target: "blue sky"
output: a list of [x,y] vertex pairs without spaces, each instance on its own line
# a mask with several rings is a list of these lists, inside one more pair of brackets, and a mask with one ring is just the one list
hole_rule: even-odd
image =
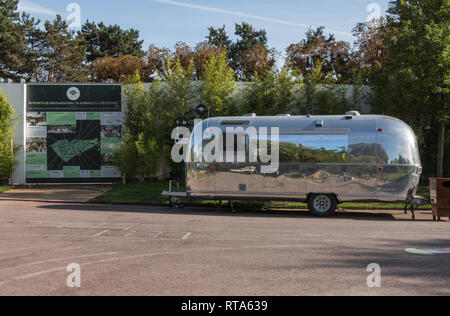
[[289,44],[298,42],[303,39],[307,26],[314,26],[324,25],[329,32],[335,33],[337,39],[353,42],[353,38],[350,33],[356,23],[367,21],[369,15],[377,14],[377,8],[381,9],[379,14],[384,15],[390,0],[280,0],[276,1],[262,0],[135,0],[121,1],[87,0],[20,0],[20,9],[29,12],[34,16],[43,19],[49,19],[57,13],[67,17],[66,7],[73,2],[79,4],[81,11],[81,18],[82,24],[87,19],[108,24],[118,24],[124,28],[135,28],[139,30],[141,37],[145,42],[145,48],[152,44],[162,47],[172,48],[177,41],[186,41],[190,46],[202,41],[208,33],[207,28],[211,26],[219,27],[226,24],[229,35],[233,35],[233,24],[245,21],[253,25],[257,28],[265,28],[268,34],[269,45],[282,53]]

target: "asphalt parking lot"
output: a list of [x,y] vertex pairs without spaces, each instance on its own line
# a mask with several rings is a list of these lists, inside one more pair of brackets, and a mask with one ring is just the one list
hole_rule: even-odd
[[[450,248],[450,222],[431,222],[429,214],[418,214],[418,220],[414,222],[406,215],[394,216],[388,212],[379,214],[351,212],[340,213],[334,218],[325,219],[313,218],[304,212],[260,213],[233,214],[229,211],[199,210],[194,209],[178,210],[169,208],[10,201],[0,201],[0,295],[193,295],[197,296],[222,295],[227,296],[244,295],[450,295],[450,254],[418,255],[407,253],[404,249]],[[373,262],[382,268],[382,288],[368,288],[367,283],[367,266]],[[72,262],[81,266],[81,288],[67,288],[66,281],[69,274],[66,269]]]

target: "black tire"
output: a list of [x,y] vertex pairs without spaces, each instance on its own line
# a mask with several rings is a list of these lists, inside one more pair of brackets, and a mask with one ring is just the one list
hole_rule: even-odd
[[330,217],[334,215],[336,211],[337,207],[337,201],[335,195],[325,194],[314,194],[309,197],[308,204],[310,213],[314,216],[321,217]]

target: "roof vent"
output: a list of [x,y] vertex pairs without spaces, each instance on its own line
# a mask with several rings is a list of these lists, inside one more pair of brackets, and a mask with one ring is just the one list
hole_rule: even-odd
[[258,115],[255,113],[251,113],[247,114],[244,114],[243,117],[255,117]]
[[316,119],[315,124],[317,128],[322,128],[324,125],[324,121],[322,120],[317,120]]
[[356,111],[350,111],[345,114],[347,120],[351,120],[354,118],[352,117],[361,116],[360,112]]

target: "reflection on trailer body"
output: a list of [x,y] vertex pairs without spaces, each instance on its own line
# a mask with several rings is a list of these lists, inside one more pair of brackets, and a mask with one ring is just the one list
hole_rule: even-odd
[[[410,202],[416,193],[422,168],[416,138],[410,127],[401,121],[394,118],[384,116],[360,115],[356,113],[351,113],[344,116],[323,116],[233,117],[214,118],[203,121],[201,126],[196,127],[190,143],[190,161],[187,165],[187,193],[189,197],[201,199],[232,200],[301,201],[306,201],[313,194],[322,194],[335,195],[338,202],[357,201],[393,201]],[[247,162],[239,163],[196,163],[193,157],[199,155],[194,145],[195,131],[203,131],[210,127],[219,128],[225,135],[227,127],[263,128],[279,127],[280,166],[276,172],[267,174],[261,173],[261,167],[268,164],[248,162],[248,138],[246,143]]]

